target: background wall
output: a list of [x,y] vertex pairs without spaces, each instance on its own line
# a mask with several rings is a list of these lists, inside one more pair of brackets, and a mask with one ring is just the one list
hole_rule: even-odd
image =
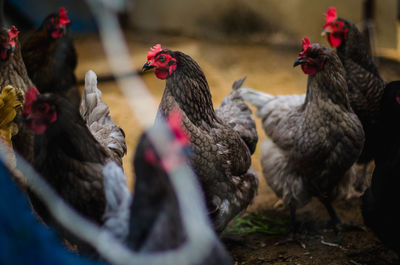
[[[243,0],[205,0],[201,1],[193,0],[136,0],[131,8],[129,18],[130,23],[134,28],[145,31],[168,32],[200,37],[221,38],[238,35],[246,38],[250,41],[289,42],[297,42],[305,35],[309,36],[312,41],[322,41],[320,35],[322,26],[325,22],[323,15],[329,6],[335,6],[338,11],[338,15],[360,24],[362,16],[362,6],[363,0],[340,0],[336,1],[320,0],[253,0],[249,1]],[[375,2],[375,6],[377,42],[378,47],[391,48],[397,47],[397,0],[380,0]]]
[[[124,17],[129,27],[147,33],[169,33],[211,39],[222,40],[228,39],[232,41],[243,42],[263,42],[285,44],[297,44],[302,37],[306,35],[314,42],[327,42],[320,35],[322,26],[325,22],[323,14],[329,6],[336,6],[339,15],[361,26],[363,0],[223,0],[126,0],[127,12]],[[50,12],[57,12],[60,6],[65,6],[72,21],[73,32],[85,32],[97,30],[89,9],[83,0],[43,0],[39,1],[23,0],[4,0],[8,4],[37,27]],[[398,44],[397,24],[398,0],[375,0],[375,29],[376,35],[375,44],[377,48],[397,50]]]

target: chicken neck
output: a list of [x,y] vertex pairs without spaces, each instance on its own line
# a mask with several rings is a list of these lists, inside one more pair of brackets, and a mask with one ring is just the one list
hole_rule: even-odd
[[212,126],[218,119],[214,110],[211,95],[207,81],[203,72],[198,64],[191,57],[179,52],[175,52],[177,61],[178,59],[179,66],[175,72],[167,79],[166,86],[161,105],[161,109],[166,113],[168,110],[168,106],[164,103],[168,103],[168,95],[172,96],[176,102],[186,115],[195,125],[200,126],[205,122],[209,125]]

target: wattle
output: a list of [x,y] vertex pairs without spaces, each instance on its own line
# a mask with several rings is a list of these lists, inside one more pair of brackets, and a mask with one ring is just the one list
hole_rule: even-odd
[[340,36],[336,36],[333,34],[329,34],[328,36],[328,40],[331,46],[335,47],[339,47],[341,44],[342,40]]
[[62,37],[63,35],[63,31],[61,30],[56,30],[51,33],[52,38],[56,39]]
[[2,60],[6,60],[7,58],[7,50],[5,49],[1,49],[0,54],[0,56]]
[[46,131],[47,127],[43,122],[39,121],[34,121],[31,123],[27,124],[27,127],[32,130],[35,134],[42,134]]
[[169,74],[168,70],[160,69],[156,69],[155,72],[156,77],[162,80],[166,80],[164,79],[168,78]]
[[313,66],[306,64],[302,64],[301,67],[304,73],[308,75],[313,75],[317,72],[317,68],[314,66]]

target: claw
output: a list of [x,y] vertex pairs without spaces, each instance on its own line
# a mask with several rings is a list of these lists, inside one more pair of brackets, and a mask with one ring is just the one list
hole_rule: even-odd
[[287,237],[273,244],[276,246],[285,244],[290,243],[296,243],[300,245],[303,249],[306,249],[306,247],[305,243],[301,241],[298,235],[299,234],[290,233]]

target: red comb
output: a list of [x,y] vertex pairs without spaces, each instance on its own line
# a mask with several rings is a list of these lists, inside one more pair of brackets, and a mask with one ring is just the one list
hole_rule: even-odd
[[12,26],[10,30],[8,32],[8,39],[9,43],[12,42],[14,42],[16,37],[17,37],[19,32],[18,33],[18,29],[14,26]]
[[309,38],[306,36],[305,36],[302,41],[303,52],[306,52],[311,46],[311,44]]
[[151,48],[150,49],[150,50],[147,55],[147,59],[148,61],[153,59],[156,54],[161,51],[162,51],[161,44],[157,44],[155,45]]
[[70,23],[70,21],[66,14],[67,14],[67,12],[65,8],[64,7],[60,7],[59,12],[59,23],[63,25],[64,26],[68,23]]
[[37,87],[32,86],[31,88],[30,86],[25,94],[25,104],[23,114],[28,114],[31,112],[31,108],[32,104],[36,99],[39,92],[36,88]]
[[186,146],[190,144],[189,136],[183,131],[182,126],[182,114],[179,110],[175,109],[170,112],[170,113],[168,117],[167,122],[171,130],[174,134],[175,136],[182,146]]
[[329,7],[327,11],[328,12],[324,14],[325,18],[326,18],[326,22],[327,24],[333,22],[336,18],[337,20],[337,12],[335,7]]

